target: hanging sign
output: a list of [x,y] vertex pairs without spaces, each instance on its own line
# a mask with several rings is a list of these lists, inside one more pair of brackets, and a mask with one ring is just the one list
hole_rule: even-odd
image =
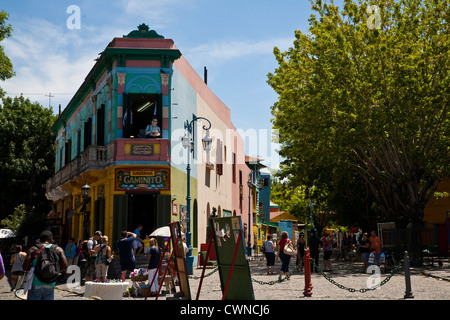
[[166,191],[170,190],[170,168],[115,168],[115,191],[122,191],[132,190],[136,191]]

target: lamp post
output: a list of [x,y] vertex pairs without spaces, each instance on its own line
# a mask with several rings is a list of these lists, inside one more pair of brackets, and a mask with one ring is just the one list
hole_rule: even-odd
[[[247,252],[247,256],[251,256],[251,236],[253,223],[251,227],[250,225],[251,217],[251,191],[253,186],[257,187],[257,208],[256,206],[257,213],[257,217],[259,213],[259,190],[261,190],[264,186],[264,182],[263,180],[259,178],[259,170],[257,171],[251,171],[249,174],[249,178],[247,182],[249,189],[249,201],[248,222],[248,233]],[[255,175],[255,177],[252,176]],[[255,180],[255,182],[252,181]]]
[[247,251],[247,256],[251,256],[251,228],[250,224],[251,218],[251,192],[252,184],[253,186],[251,175],[252,177],[252,172],[250,172],[249,177],[249,179],[247,183],[249,188],[249,194],[248,199],[249,197],[248,212],[248,232]]
[[209,152],[211,150],[211,146],[212,140],[209,135],[209,130],[211,127],[211,122],[207,119],[203,117],[198,117],[194,115],[192,121],[186,120],[184,127],[185,129],[185,134],[182,139],[182,146],[188,150],[187,161],[187,195],[186,199],[187,205],[187,210],[186,221],[187,225],[186,240],[186,244],[189,250],[186,254],[186,263],[187,273],[192,276],[193,272],[193,263],[192,248],[191,239],[192,235],[190,229],[190,218],[191,208],[190,204],[191,200],[190,193],[190,160],[191,154],[194,150],[194,141],[192,135],[193,123],[198,120],[206,120],[210,126],[203,125],[203,128],[206,132],[205,136],[202,140],[203,147],[205,151]]
[[84,239],[87,239],[89,237],[87,229],[87,211],[86,206],[87,204],[90,200],[90,193],[91,189],[89,185],[87,183],[87,179],[85,180],[85,184],[81,189],[81,194],[83,201],[83,212],[84,222],[83,233]]
[[311,223],[311,227],[314,228],[313,221],[313,206],[314,204],[312,200],[310,199],[309,199],[310,215]]

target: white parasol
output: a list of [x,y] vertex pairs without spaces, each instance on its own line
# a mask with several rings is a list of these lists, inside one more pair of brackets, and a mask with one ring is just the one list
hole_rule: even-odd
[[0,229],[0,239],[12,238],[15,237],[15,234],[12,230],[8,229]]
[[163,226],[165,227],[161,227],[153,231],[150,235],[152,237],[160,236],[163,237],[169,237],[171,236],[170,229],[168,226]]
[[[150,237],[158,237],[156,236],[165,237],[170,237],[171,235],[170,229],[169,226],[163,226],[165,227],[161,227],[153,231],[150,235]],[[183,236],[183,233],[182,234]]]

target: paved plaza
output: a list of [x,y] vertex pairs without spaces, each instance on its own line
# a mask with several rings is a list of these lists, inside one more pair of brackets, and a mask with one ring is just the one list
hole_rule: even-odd
[[[255,299],[263,301],[288,300],[310,301],[315,300],[376,300],[385,301],[392,300],[396,301],[403,300],[450,300],[450,263],[448,259],[443,260],[443,267],[436,263],[432,266],[416,268],[411,268],[411,289],[413,298],[404,299],[406,286],[404,268],[400,268],[396,274],[389,272],[379,274],[379,278],[361,272],[362,262],[333,261],[333,271],[323,274],[313,273],[311,277],[312,287],[312,297],[304,297],[305,279],[303,271],[298,270],[291,258],[290,270],[296,270],[288,279],[283,276],[282,281],[278,281],[278,272],[281,264],[279,260],[275,261],[275,275],[266,275],[265,260],[260,257],[252,257],[249,262]],[[221,300],[222,294],[219,278],[219,273],[216,268],[210,267],[206,269],[200,293],[199,300]],[[87,298],[83,297],[85,287],[81,285],[80,289],[70,289],[64,284],[58,284],[55,291],[55,300],[99,300],[95,297]],[[194,274],[188,278],[192,301],[196,298],[202,270],[194,267]],[[11,290],[6,276],[0,282],[0,300],[19,300]],[[175,295],[162,293],[157,300],[173,300]],[[373,285],[382,282],[380,289],[367,290],[368,285]],[[144,300],[144,297],[127,297],[122,300]],[[150,297],[146,300],[156,300]],[[131,287],[132,282],[128,280]]]

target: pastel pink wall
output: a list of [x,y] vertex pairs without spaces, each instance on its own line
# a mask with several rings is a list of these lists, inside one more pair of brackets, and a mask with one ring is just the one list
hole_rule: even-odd
[[[245,145],[244,141],[237,131],[231,120],[231,109],[223,103],[212,91],[205,83],[204,81],[182,55],[179,59],[175,60],[174,65],[183,76],[202,99],[214,113],[224,124],[227,128],[232,130],[231,138],[233,143],[227,146],[231,148],[227,157],[227,162],[232,163],[231,156],[233,151],[236,155],[236,183],[231,182],[232,206],[232,214],[241,215],[242,223],[249,225],[248,221],[248,215],[249,209],[248,198],[249,192],[247,182],[250,170],[245,162]],[[239,172],[242,171],[242,182],[243,188],[242,207],[240,207],[240,195]]]

